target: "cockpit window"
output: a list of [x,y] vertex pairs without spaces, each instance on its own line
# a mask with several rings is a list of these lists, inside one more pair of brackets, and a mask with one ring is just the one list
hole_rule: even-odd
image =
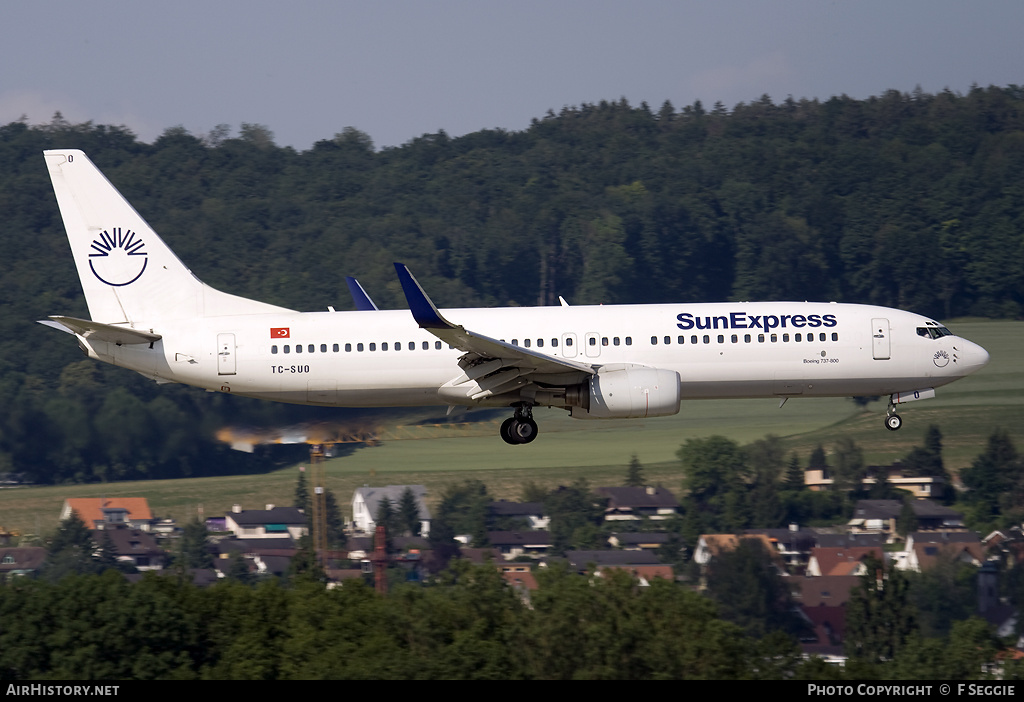
[[945,336],[951,336],[953,332],[944,327],[918,327],[916,330],[918,335],[924,337],[928,337],[935,339]]

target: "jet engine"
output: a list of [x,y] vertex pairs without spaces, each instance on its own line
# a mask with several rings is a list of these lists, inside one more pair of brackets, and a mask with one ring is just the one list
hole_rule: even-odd
[[586,382],[569,389],[566,394],[567,404],[571,405],[571,416],[577,418],[597,419],[616,418],[641,418],[674,415],[680,410],[680,378],[678,372],[655,368],[635,366],[615,369],[603,368]]

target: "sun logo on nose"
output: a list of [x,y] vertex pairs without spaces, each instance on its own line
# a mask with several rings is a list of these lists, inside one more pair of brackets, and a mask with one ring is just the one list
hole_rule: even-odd
[[933,362],[937,367],[941,368],[946,366],[949,362],[950,358],[947,352],[943,350],[938,350],[933,356]]
[[98,238],[93,240],[91,247],[95,252],[89,254],[91,271],[100,281],[108,285],[118,287],[128,285],[136,281],[145,270],[148,263],[148,254],[144,249],[144,241],[133,231],[120,228],[112,228],[102,232]]

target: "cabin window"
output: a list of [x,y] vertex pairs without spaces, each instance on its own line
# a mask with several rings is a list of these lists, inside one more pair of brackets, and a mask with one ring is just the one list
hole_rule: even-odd
[[671,337],[667,336],[665,336],[663,340],[664,344],[669,345],[671,342]]
[[731,342],[735,344],[736,343],[738,343],[738,335],[734,334],[732,335],[731,336]]
[[303,351],[303,347],[300,345],[296,345],[295,348],[295,352],[298,353],[302,353]]
[[771,343],[775,343],[779,340],[777,334],[774,334],[774,333],[770,335],[770,339]]
[[416,346],[414,341],[410,341],[407,345],[408,350],[415,350]]
[[677,337],[677,344],[683,345],[685,341],[685,336],[681,335]]
[[710,342],[710,336],[708,335],[704,335],[703,338],[703,343],[705,344],[709,344]]
[[602,346],[608,346],[609,344],[609,338],[607,337],[602,337]]
[[376,344],[375,342],[373,343],[369,343],[368,348],[368,350],[372,352],[377,350],[376,349]]
[[758,343],[762,343],[765,341],[765,337],[764,334],[758,334]]
[[340,351],[340,347],[338,343],[334,343],[332,349],[334,353],[338,353]]
[[833,341],[838,341],[838,333],[834,332],[831,335],[832,342]]
[[651,339],[651,344],[653,345],[657,345],[657,338],[656,336],[652,336]]
[[615,346],[619,346],[620,344],[620,338],[618,337],[614,337],[613,340],[613,345]]
[[441,350],[442,346],[442,344],[439,340],[434,342],[435,350]]
[[794,341],[796,342],[800,342],[802,341],[802,337],[801,333],[795,333],[794,337]]
[[309,344],[306,350],[310,353],[314,353],[315,351],[315,345],[313,344]]
[[552,338],[551,341],[551,346],[554,347],[558,347],[558,339],[556,338]]
[[326,353],[327,351],[327,344],[321,344],[320,350],[322,353]]
[[696,344],[698,343],[698,339],[697,335],[691,335],[691,344]]
[[278,352],[278,346],[276,345],[272,345],[271,348],[271,353],[276,355]]
[[358,343],[357,346],[357,351],[359,352],[363,352],[364,350],[364,344],[362,343]]
[[789,342],[790,338],[788,333],[784,333],[782,336],[783,343],[784,342]]
[[625,341],[625,345],[630,346],[632,343],[632,339],[630,336],[626,336],[624,340]]
[[744,337],[744,342],[747,343],[751,343],[752,338],[750,334],[745,334]]
[[345,351],[347,352],[351,352],[352,350],[352,344],[350,343],[346,343],[345,346]]
[[524,339],[524,347],[526,348],[530,348],[531,346],[531,341],[529,338],[525,338],[527,339]]
[[289,354],[290,352],[290,345],[285,345],[284,344],[283,349],[284,354]]
[[596,346],[597,342],[597,338],[595,337],[588,337],[588,342],[590,346]]
[[826,333],[822,332],[819,335],[819,340],[822,342],[826,341]]
[[542,338],[538,338],[537,341],[537,347],[539,348],[543,348],[544,346],[544,339]]

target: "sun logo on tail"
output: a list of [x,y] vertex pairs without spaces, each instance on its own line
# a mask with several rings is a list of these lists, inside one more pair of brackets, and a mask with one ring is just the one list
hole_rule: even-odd
[[129,285],[139,279],[147,267],[149,254],[144,250],[144,243],[138,235],[130,230],[119,228],[112,228],[102,232],[98,238],[93,240],[91,247],[94,252],[89,254],[91,271],[104,284],[117,287]]

